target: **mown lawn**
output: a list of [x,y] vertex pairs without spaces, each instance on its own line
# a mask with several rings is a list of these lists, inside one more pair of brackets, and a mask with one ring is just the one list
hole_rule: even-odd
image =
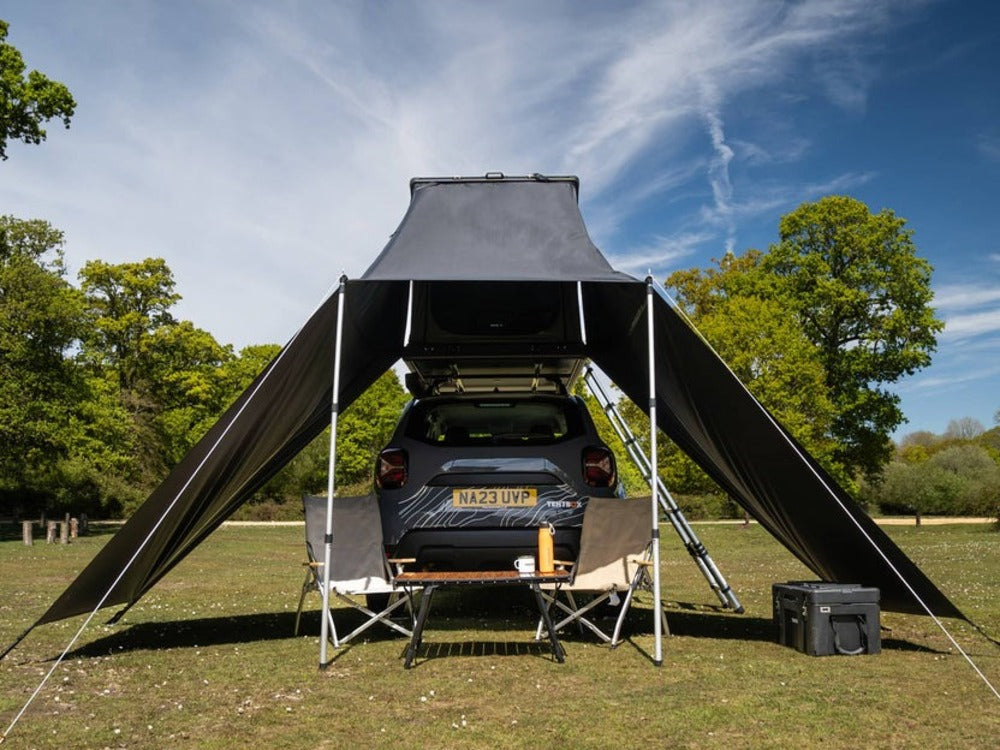
[[[300,637],[291,636],[304,557],[301,527],[226,527],[217,532],[114,626],[92,625],[11,733],[5,747],[88,747],[446,748],[819,747],[996,748],[1000,737],[1000,703],[929,618],[883,612],[883,652],[877,656],[811,658],[772,642],[770,584],[812,576],[758,526],[699,525],[695,528],[748,610],[743,616],[717,610],[717,600],[668,527],[664,532],[663,577],[672,637],[665,640],[663,667],[654,668],[648,659],[653,647],[651,597],[640,598],[627,627],[631,640],[614,651],[572,630],[565,635],[566,664],[555,664],[546,646],[533,643],[534,610],[526,592],[511,589],[438,593],[418,663],[412,671],[401,668],[405,639],[380,631],[339,651],[327,671],[318,671],[319,596],[310,596]],[[971,618],[995,637],[1000,635],[1000,535],[985,525],[890,527],[888,532]],[[108,537],[97,535],[66,546],[0,541],[0,645],[6,645],[39,616]],[[84,619],[77,618],[37,629],[0,664],[0,732],[5,729]],[[962,621],[946,620],[946,624],[994,685],[1000,686],[1000,649]],[[348,628],[354,617],[339,609],[337,622]]]

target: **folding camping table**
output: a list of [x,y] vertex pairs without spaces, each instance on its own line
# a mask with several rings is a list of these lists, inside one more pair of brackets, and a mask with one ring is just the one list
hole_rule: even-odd
[[560,570],[549,573],[536,572],[530,575],[522,575],[516,570],[496,571],[423,571],[403,572],[396,575],[394,580],[396,584],[408,589],[422,587],[421,602],[405,657],[404,668],[410,668],[422,641],[422,636],[434,592],[441,587],[464,586],[527,585],[533,591],[540,614],[547,628],[554,658],[559,664],[565,661],[565,653],[558,639],[540,588],[541,584],[553,584],[557,586],[570,580],[570,571]]

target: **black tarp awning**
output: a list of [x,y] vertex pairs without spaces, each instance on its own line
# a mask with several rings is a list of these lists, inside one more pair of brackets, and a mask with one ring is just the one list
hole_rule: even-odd
[[[414,180],[410,208],[390,242],[361,279],[353,280],[327,299],[266,369],[35,624],[42,624],[114,604],[133,604],[328,425],[332,400],[334,345],[339,294],[345,299],[340,409],[345,408],[402,356],[412,283],[577,282],[582,306],[583,350],[638,406],[648,405],[646,284],[614,270],[591,242],[578,209],[576,178]],[[962,617],[961,613],[760,405],[669,304],[654,297],[658,425],[762,525],[820,578],[879,587],[886,609],[925,613],[917,597],[937,615]]]

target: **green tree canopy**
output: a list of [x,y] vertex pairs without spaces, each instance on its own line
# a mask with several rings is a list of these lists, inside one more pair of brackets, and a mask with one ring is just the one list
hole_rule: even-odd
[[148,258],[140,262],[113,264],[98,260],[87,262],[81,271],[82,289],[87,297],[91,320],[85,353],[93,363],[112,368],[122,390],[130,390],[140,383],[151,379],[146,356],[156,330],[175,323],[169,309],[179,300],[172,273],[162,258]]
[[375,456],[388,442],[409,397],[394,370],[388,370],[338,417],[338,448],[337,487],[344,487],[361,484],[368,485],[372,480]]
[[74,443],[77,405],[82,396],[83,382],[67,355],[81,334],[83,299],[66,280],[62,256],[63,234],[44,221],[26,221],[3,215],[0,219],[0,490],[36,496],[51,497],[59,483],[59,468]]
[[917,251],[905,221],[886,208],[874,215],[863,202],[844,196],[831,196],[804,205],[782,218],[779,227],[780,240],[760,260],[764,275],[776,278],[778,293],[796,314],[804,332],[819,350],[829,392],[837,410],[832,432],[839,444],[836,457],[847,467],[876,476],[892,454],[890,435],[904,420],[898,397],[883,387],[930,364],[938,333],[944,328],[932,309],[931,266]]
[[37,70],[32,70],[25,75],[26,66],[20,51],[6,41],[9,28],[8,22],[0,20],[0,159],[7,160],[6,147],[9,140],[20,140],[29,144],[38,144],[45,140],[47,134],[41,123],[54,118],[60,118],[68,129],[75,110],[75,102],[68,88],[63,84],[51,80]]
[[88,326],[80,356],[89,365],[94,378],[107,380],[110,385],[96,389],[101,393],[115,392],[119,408],[126,412],[131,433],[130,449],[136,468],[133,479],[141,489],[151,488],[196,442],[235,396],[233,374],[226,368],[234,357],[231,349],[220,345],[211,335],[187,321],[176,321],[170,309],[181,297],[176,292],[172,272],[161,258],[148,258],[140,262],[112,264],[97,260],[86,263],[80,274],[88,311]]

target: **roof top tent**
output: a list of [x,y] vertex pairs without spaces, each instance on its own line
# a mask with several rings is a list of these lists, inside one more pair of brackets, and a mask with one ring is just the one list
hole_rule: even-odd
[[[407,249],[407,256],[437,259],[444,255],[457,278],[443,278],[440,266],[432,272],[434,280],[411,280],[408,293],[407,324],[402,358],[410,372],[406,384],[415,395],[454,392],[566,392],[582,373],[587,359],[581,285],[576,280],[562,280],[541,270],[557,258],[556,241],[546,233],[551,228],[535,226],[525,218],[533,214],[516,206],[507,216],[499,217],[483,207],[474,195],[451,205],[443,222],[439,211],[435,225],[427,226],[417,218],[402,225],[397,233],[418,231],[428,237],[421,247]],[[580,187],[576,177],[510,177],[495,172],[480,178],[416,178],[409,182],[413,199],[442,185],[507,185],[521,183],[559,183],[571,187],[574,200]],[[489,278],[475,278],[483,267],[462,262],[479,256],[474,250],[455,243],[459,237],[470,245],[480,245],[484,231],[508,248],[509,278],[493,269]],[[384,252],[365,276],[387,273]]]

